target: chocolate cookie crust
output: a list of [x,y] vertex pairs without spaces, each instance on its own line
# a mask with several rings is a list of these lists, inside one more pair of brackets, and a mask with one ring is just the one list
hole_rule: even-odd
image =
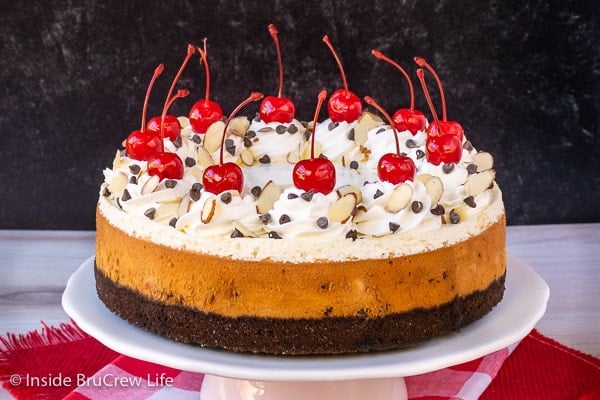
[[484,316],[503,298],[505,275],[492,282],[487,288],[430,309],[419,309],[403,313],[394,313],[383,317],[371,318],[359,315],[348,317],[330,317],[303,319],[264,318],[247,316],[235,318],[206,313],[182,305],[166,305],[112,281],[95,265],[96,286],[99,298],[112,311],[130,323],[146,330],[181,342],[195,344],[209,348],[219,348],[232,351],[258,353],[294,355],[334,354],[387,350],[409,347],[423,341],[455,331]]

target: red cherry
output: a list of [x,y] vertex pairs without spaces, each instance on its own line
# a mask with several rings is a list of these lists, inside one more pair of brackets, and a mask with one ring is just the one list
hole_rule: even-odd
[[327,92],[323,89],[318,95],[318,101],[313,121],[313,130],[311,140],[311,155],[310,159],[302,160],[295,164],[292,173],[293,184],[299,189],[306,191],[314,190],[316,192],[327,194],[331,193],[335,187],[336,181],[336,175],[335,168],[332,162],[325,158],[314,158],[315,129],[321,107],[327,96]]
[[336,123],[341,121],[352,122],[357,120],[362,111],[362,104],[359,97],[350,91],[348,89],[348,85],[345,73],[341,61],[328,36],[326,34],[322,40],[326,43],[333,55],[340,70],[340,74],[342,79],[344,88],[335,91],[331,96],[328,102],[328,113],[331,120]]
[[220,157],[219,164],[212,165],[206,168],[203,174],[202,181],[205,190],[212,193],[217,194],[227,190],[236,190],[240,193],[243,189],[244,179],[243,172],[239,166],[232,162],[224,163],[223,160],[225,138],[228,127],[232,119],[239,111],[242,107],[251,102],[260,100],[264,97],[262,93],[252,92],[249,97],[237,106],[228,117],[223,132],[220,148]]
[[131,158],[142,161],[148,160],[153,155],[163,151],[163,141],[157,133],[149,131],[134,131],[127,137],[125,147],[127,155]]
[[268,27],[269,32],[275,44],[279,71],[279,87],[277,97],[273,96],[268,96],[263,99],[259,109],[259,115],[262,121],[269,123],[272,122],[288,123],[292,121],[295,115],[295,106],[291,99],[282,97],[283,85],[283,67],[277,29],[272,23]]
[[395,128],[399,131],[409,130],[414,135],[419,131],[423,131],[427,123],[427,120],[422,112],[414,109],[414,89],[410,78],[407,72],[397,63],[377,50],[371,50],[372,55],[381,60],[385,61],[393,66],[402,73],[408,83],[410,96],[410,108],[401,108],[396,111],[392,117]]
[[205,91],[205,98],[195,103],[190,110],[189,115],[190,124],[194,132],[201,134],[205,133],[210,125],[223,117],[223,112],[221,106],[217,103],[209,99],[210,87],[210,71],[207,56],[207,40],[205,37],[204,42],[204,50],[198,47],[197,49],[201,56],[201,59],[204,65],[206,86]]
[[428,126],[427,131],[428,136],[433,136],[452,135],[457,136],[462,143],[464,136],[464,130],[458,122],[454,121],[434,121]]
[[381,157],[378,163],[377,170],[380,180],[389,182],[393,184],[396,184],[404,182],[408,180],[412,181],[414,179],[416,168],[413,160],[409,157],[392,153],[387,153]]
[[429,136],[426,141],[426,155],[427,161],[434,165],[438,165],[442,162],[447,163],[456,163],[460,162],[462,154],[462,142],[456,135],[443,135],[441,136]]
[[164,179],[179,179],[183,178],[184,172],[184,168],[183,163],[177,154],[169,152],[160,152],[151,156],[148,160],[148,174],[152,176],[157,175],[161,181]]
[[408,180],[412,181],[414,179],[416,168],[412,159],[409,157],[400,154],[400,149],[398,135],[392,119],[389,115],[375,100],[368,96],[365,96],[364,100],[368,104],[374,107],[383,114],[388,121],[393,130],[396,148],[396,153],[387,153],[382,156],[378,162],[377,170],[379,179],[394,184],[402,183]]
[[[173,141],[180,135],[181,131],[181,126],[176,116],[169,114],[165,116],[163,123],[164,136],[168,138]],[[154,132],[158,135],[162,134],[161,133],[161,117],[157,116],[149,120],[147,126],[148,131]]]

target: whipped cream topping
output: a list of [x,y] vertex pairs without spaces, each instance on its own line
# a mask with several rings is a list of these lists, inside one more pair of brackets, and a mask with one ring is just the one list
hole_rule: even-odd
[[352,161],[362,161],[364,156],[354,139],[354,133],[358,123],[358,120],[350,123],[345,121],[334,123],[329,118],[318,124],[315,130],[315,142],[319,144],[320,153],[333,162],[343,162],[346,166]]
[[[394,131],[389,125],[385,125],[369,130],[367,134],[367,140],[364,146],[370,150],[369,158],[366,163],[371,170],[376,171],[378,162],[383,155],[396,152],[396,146],[394,136]],[[418,131],[414,136],[408,131],[395,131],[399,142],[400,152],[407,155],[417,163],[418,160],[422,160],[425,156],[424,149],[427,137],[426,133],[422,131]]]
[[298,160],[306,142],[305,128],[299,120],[294,119],[289,123],[285,123],[273,122],[267,123],[257,118],[253,119],[247,132],[245,138],[248,148],[252,153],[255,161],[263,163],[280,163],[288,161],[289,159]]

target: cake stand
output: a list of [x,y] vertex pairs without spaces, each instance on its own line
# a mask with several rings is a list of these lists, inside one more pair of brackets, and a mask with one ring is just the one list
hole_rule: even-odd
[[93,267],[93,257],[86,260],[68,281],[62,299],[63,308],[79,327],[108,347],[124,355],[178,369],[205,373],[201,394],[202,400],[256,400],[308,398],[312,400],[339,398],[348,399],[407,399],[403,377],[420,374],[473,360],[516,343],[527,335],[544,314],[550,291],[545,281],[528,266],[516,258],[508,256],[505,298],[486,316],[455,333],[430,341],[409,349],[340,356],[273,356],[238,353],[208,349],[171,340],[145,331],[126,322],[107,309],[96,295]]

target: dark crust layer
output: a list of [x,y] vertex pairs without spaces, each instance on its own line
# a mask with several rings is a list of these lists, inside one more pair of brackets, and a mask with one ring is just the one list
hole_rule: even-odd
[[205,313],[188,307],[167,305],[151,299],[114,282],[95,266],[96,287],[99,298],[112,311],[130,323],[151,332],[185,343],[191,343],[210,348],[217,348],[241,352],[298,355],[351,353],[406,348],[421,342],[456,331],[488,313],[503,298],[505,275],[491,283],[488,288],[431,309],[418,309],[404,313],[397,313],[378,318],[348,317],[325,317],[321,319],[275,319],[251,317],[234,318]]

